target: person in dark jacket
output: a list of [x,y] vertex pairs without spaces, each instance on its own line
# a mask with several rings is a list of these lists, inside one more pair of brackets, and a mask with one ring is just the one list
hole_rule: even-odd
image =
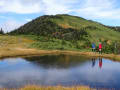
[[92,43],[92,52],[95,52],[96,47],[95,43]]

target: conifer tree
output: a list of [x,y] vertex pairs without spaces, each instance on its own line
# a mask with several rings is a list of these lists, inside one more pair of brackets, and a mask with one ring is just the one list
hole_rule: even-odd
[[2,28],[1,27],[0,34],[4,34],[4,32]]

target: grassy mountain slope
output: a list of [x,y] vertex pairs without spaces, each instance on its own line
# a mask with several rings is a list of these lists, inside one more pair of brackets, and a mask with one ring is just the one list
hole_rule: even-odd
[[[55,32],[62,32],[64,34],[71,32],[75,31],[74,30],[78,31],[83,30],[88,32],[89,36],[91,36],[93,38],[103,38],[107,39],[114,40],[118,39],[120,37],[119,33],[114,31],[112,28],[108,28],[104,26],[103,25],[93,21],[84,19],[79,17],[67,15],[58,15],[54,16],[45,16],[39,17],[36,19],[28,23],[16,30],[10,33],[26,34],[33,34],[47,36],[50,34],[51,35]],[[111,37],[112,35],[112,39]]]
[[77,30],[84,29],[86,30],[91,37],[91,40],[94,40],[92,41],[102,39],[114,40],[118,40],[120,36],[120,33],[119,33],[115,31],[111,28],[106,27],[103,25],[99,23],[89,20],[84,19],[79,17],[64,15],[61,15],[62,19],[53,19],[53,22],[57,23],[58,25],[64,28],[73,28]]
[[58,49],[62,48],[67,49],[77,48],[78,49],[90,47],[91,43],[91,42],[95,42],[97,44],[100,42],[104,43],[106,46],[110,45],[110,47],[107,47],[108,50],[111,49],[114,43],[115,42],[119,43],[120,42],[119,37],[120,39],[120,32],[115,31],[113,28],[106,27],[105,25],[100,24],[100,23],[89,20],[87,20],[83,18],[75,16],[65,15],[64,15],[46,16],[42,16],[37,18],[21,27],[18,29],[11,32],[10,33],[10,34],[19,35],[33,35],[29,37],[35,38],[33,39],[38,41],[32,46],[38,47],[44,49],[42,48],[53,49]]

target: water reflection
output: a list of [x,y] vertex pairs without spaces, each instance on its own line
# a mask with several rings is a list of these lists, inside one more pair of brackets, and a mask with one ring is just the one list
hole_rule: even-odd
[[96,66],[95,65],[95,58],[92,58],[92,67]]
[[29,61],[36,64],[36,65],[41,66],[45,68],[67,68],[79,66],[83,64],[89,60],[89,58],[88,57],[80,56],[65,55],[61,54],[62,55],[51,55],[53,56],[49,55],[37,57],[36,56],[32,57],[23,58],[26,59],[28,61]]
[[[10,88],[19,87],[30,84],[45,85],[63,85],[67,86],[80,85],[88,85],[92,87],[107,88],[117,88],[119,90],[120,86],[120,72],[119,67],[120,69],[120,63],[118,62],[114,62],[107,59],[101,58],[88,58],[83,56],[79,56],[61,55],[48,55],[44,56],[38,56],[23,58],[16,58],[4,59],[1,61],[0,62],[0,89],[1,87],[4,88],[6,87]],[[103,64],[104,62],[104,66]]]
[[[98,65],[100,69],[101,69],[103,65],[102,58],[102,57],[97,58],[99,59],[99,63],[98,61],[99,64]],[[92,67],[95,67],[97,59],[96,58],[92,58]]]
[[99,67],[102,68],[102,59],[103,58],[99,57]]

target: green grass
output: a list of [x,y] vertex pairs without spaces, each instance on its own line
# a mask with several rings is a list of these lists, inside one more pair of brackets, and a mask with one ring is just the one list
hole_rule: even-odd
[[[26,38],[34,40],[34,42],[30,44],[29,43],[29,48],[36,48],[42,50],[63,50],[78,51],[83,51],[90,52],[91,50],[91,43],[94,41],[98,47],[99,42],[99,38],[98,38],[96,37],[100,37],[103,35],[105,37],[102,38],[101,38],[103,43],[105,40],[111,41],[110,42],[110,46],[108,43],[105,47],[104,45],[103,52],[106,53],[115,53],[113,52],[114,46],[114,41],[118,41],[119,43],[119,38],[118,40],[117,36],[113,38],[109,38],[111,37],[105,35],[105,36],[103,34],[103,31],[102,33],[101,31],[102,34],[100,34],[101,36],[98,35],[98,36],[93,38],[93,35],[92,37],[88,37],[86,38],[90,40],[88,41],[87,42],[83,40],[79,41],[69,41],[58,39],[53,38],[49,38],[41,36],[31,35],[23,35],[24,38]],[[105,39],[106,37],[110,39]],[[114,33],[110,33],[113,34],[114,36]],[[91,34],[94,35],[94,33]],[[119,51],[119,46],[118,49]],[[116,36],[116,33],[115,34]]]
[[103,40],[107,39],[105,40],[117,41],[115,40],[120,41],[119,37],[120,39],[120,33],[112,30],[87,30],[88,32],[91,36],[90,40],[91,38],[91,41],[95,41],[93,40],[98,41],[100,39],[105,39]]
[[88,51],[91,49],[86,49],[84,46],[85,42],[81,41],[83,42],[78,42],[76,45],[76,42],[69,41],[52,38],[49,38],[41,36],[31,35],[13,35],[15,36],[7,35],[0,35],[0,49],[9,48],[9,49],[18,48],[36,48],[42,50],[64,50],[79,51]]
[[[99,33],[95,36],[94,32],[95,34],[96,32],[97,31],[93,32],[95,31],[91,31],[94,33],[90,34],[93,35],[92,37],[89,37],[86,38],[90,40],[88,42],[84,40],[78,41],[68,41],[60,39],[52,38],[44,37],[44,36],[28,35],[15,35],[17,36],[1,35],[0,38],[0,45],[1,49],[4,48],[11,48],[9,49],[21,47],[22,48],[34,48],[42,50],[63,50],[78,51],[83,51],[90,52],[91,50],[91,42],[93,42],[94,41],[98,47],[99,42],[99,38],[96,37],[102,37],[102,34],[104,38],[103,37],[102,39],[103,41],[107,39],[105,39],[105,38],[109,38],[107,40],[112,41],[111,42],[112,44],[106,46],[105,49],[103,49],[105,53],[112,53],[112,48],[114,48],[114,43],[112,42],[117,41],[119,42],[119,36],[116,35],[120,33],[115,34],[117,33],[116,32],[114,33],[110,33],[115,37],[111,37],[103,34],[104,32],[101,32],[100,36],[98,35]],[[117,36],[114,36],[115,35]],[[119,51],[119,48],[118,49]],[[94,38],[93,37],[94,36]]]
[[22,35],[22,37],[27,38],[35,41],[29,45],[29,48],[35,48],[43,50],[64,50],[79,51],[90,51],[90,48],[88,48],[85,46],[85,42],[83,41],[79,41],[75,42],[73,41],[69,41],[53,38],[47,38],[42,36],[30,35]]

